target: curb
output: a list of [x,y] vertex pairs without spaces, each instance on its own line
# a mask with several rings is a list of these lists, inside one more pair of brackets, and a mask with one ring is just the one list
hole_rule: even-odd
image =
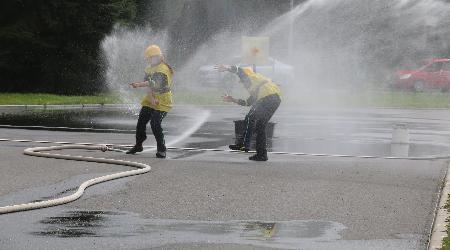
[[446,175],[441,194],[440,195],[440,199],[439,203],[435,217],[428,247],[429,250],[436,250],[442,248],[443,240],[447,235],[447,220],[450,216],[450,214],[445,207],[450,191],[450,164],[449,164]]

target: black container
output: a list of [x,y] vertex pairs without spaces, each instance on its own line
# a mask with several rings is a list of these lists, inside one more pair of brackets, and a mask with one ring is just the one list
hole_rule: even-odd
[[[243,144],[243,138],[245,130],[246,124],[245,120],[236,120],[234,121],[235,127],[235,144]],[[266,127],[266,132],[267,144],[270,148],[272,144],[272,140],[274,132],[275,124],[277,124],[273,122],[269,122]],[[255,148],[256,136],[255,130],[252,136],[250,148],[253,149]]]

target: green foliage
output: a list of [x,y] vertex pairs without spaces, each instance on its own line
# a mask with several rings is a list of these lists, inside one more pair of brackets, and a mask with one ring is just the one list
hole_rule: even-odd
[[73,95],[69,96],[50,94],[46,94],[28,93],[26,94],[12,93],[0,94],[0,105],[64,105],[87,104],[110,104],[119,103],[120,99],[117,95],[111,94],[93,95],[95,96],[75,96]]
[[17,91],[38,92],[47,92],[69,94],[96,93],[104,88],[101,84],[102,72],[101,62],[99,56],[99,45],[105,34],[109,32],[114,24],[118,22],[127,24],[134,21],[136,13],[136,7],[133,0],[103,0],[89,1],[73,0],[55,1],[33,0],[6,0],[1,2],[0,29],[0,80],[0,91],[7,92]]
[[287,95],[282,97],[285,103],[302,107],[351,107],[373,107],[388,108],[392,107],[399,108],[450,108],[450,93],[432,92],[426,92],[420,93],[397,91],[367,90],[361,90],[359,91],[330,91],[320,91],[307,95],[297,96],[289,95],[289,93],[284,93]]
[[[377,107],[416,108],[450,108],[450,94],[446,93],[421,93],[399,92],[368,91],[357,93],[322,93],[314,95],[309,99],[303,96],[294,100],[288,96],[283,96],[283,105],[291,105],[305,107],[339,107],[346,108]],[[105,104],[122,103],[119,93],[112,93],[96,95],[73,95],[69,96],[63,95],[28,93],[24,94],[18,93],[0,93],[0,105],[27,105],[38,104],[42,105],[47,104]],[[223,92],[212,90],[200,92],[196,91],[178,90],[174,92],[174,103],[177,105],[191,104],[198,105],[231,105],[222,101]],[[133,99],[138,103],[144,93],[138,93]],[[245,98],[246,96],[239,96],[237,92],[231,94],[238,98]]]
[[[447,238],[446,236],[443,240],[443,244],[441,249],[444,250],[450,250],[450,235],[449,227],[450,229],[450,224],[447,224]],[[445,207],[450,213],[450,196],[448,197],[447,198],[447,203],[446,203]],[[449,222],[449,218],[448,217],[446,221],[447,223]]]
[[[222,29],[238,29],[245,23],[250,23],[251,28],[255,28],[287,10],[288,4],[281,4],[273,0],[232,0],[228,1],[216,0],[194,0],[190,1],[180,0],[63,0],[2,0],[0,6],[0,92],[41,92],[63,94],[94,94],[104,90],[103,81],[105,67],[100,54],[100,42],[115,24],[128,25],[151,25],[154,30],[167,29],[170,40],[168,58],[175,66],[179,66],[188,59],[197,47]],[[295,0],[296,3],[303,0]]]

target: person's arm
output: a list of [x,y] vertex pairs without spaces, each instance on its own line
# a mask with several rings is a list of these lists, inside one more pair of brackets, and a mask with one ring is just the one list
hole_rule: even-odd
[[[232,96],[226,95],[224,96],[223,97],[223,101],[227,102],[231,102],[242,106],[249,106],[254,102],[249,99],[253,98],[252,97],[248,97],[250,98],[246,100],[233,98]],[[248,101],[250,100],[250,102]]]
[[235,74],[239,77],[241,82],[245,84],[248,83],[250,83],[250,79],[244,72],[241,67],[240,67],[233,65],[231,66],[225,66],[227,71],[231,73]]
[[[240,80],[244,85],[245,86],[250,86],[251,81],[250,79],[244,72],[241,68],[237,66],[221,65],[216,65],[214,68],[220,72],[228,72],[236,74],[240,79]],[[256,99],[255,97],[251,96],[246,100],[240,99],[236,99],[231,96],[227,95],[223,96],[223,101],[228,102],[232,102],[242,106],[251,106],[254,102]]]
[[[160,82],[161,81],[160,76],[157,76],[158,73],[154,73],[150,78],[150,75],[146,74],[145,78],[147,83],[148,91],[148,95],[151,96],[150,100],[153,106],[154,105],[158,105],[159,103],[159,101],[155,94],[157,91],[158,93],[158,85]],[[158,81],[155,81],[156,80]]]
[[168,82],[168,78],[166,74],[158,72],[153,74],[149,81],[151,86],[150,86],[155,92],[164,93],[168,92],[171,90]]
[[254,104],[256,100],[256,97],[252,95],[250,95],[245,102],[246,106],[250,106]]
[[149,86],[149,82],[147,81],[144,81],[140,82],[134,82],[129,84],[131,87],[136,88],[143,87],[147,87]]
[[168,88],[168,82],[167,77],[165,74],[157,72],[151,77],[150,76],[146,74],[144,78],[144,81],[130,83],[130,86],[134,88],[146,87],[150,87],[152,90],[156,90],[156,86],[162,86],[163,88],[163,90],[167,88]]

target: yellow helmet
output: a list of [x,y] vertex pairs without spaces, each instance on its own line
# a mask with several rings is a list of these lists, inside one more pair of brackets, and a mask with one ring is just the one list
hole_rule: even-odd
[[253,68],[248,67],[244,67],[242,68],[243,72],[247,75],[250,75],[254,73],[255,72],[251,69]]
[[149,45],[151,46],[147,47],[144,53],[146,58],[149,58],[153,56],[158,56],[156,55],[162,56],[162,53],[160,47],[156,45]]

